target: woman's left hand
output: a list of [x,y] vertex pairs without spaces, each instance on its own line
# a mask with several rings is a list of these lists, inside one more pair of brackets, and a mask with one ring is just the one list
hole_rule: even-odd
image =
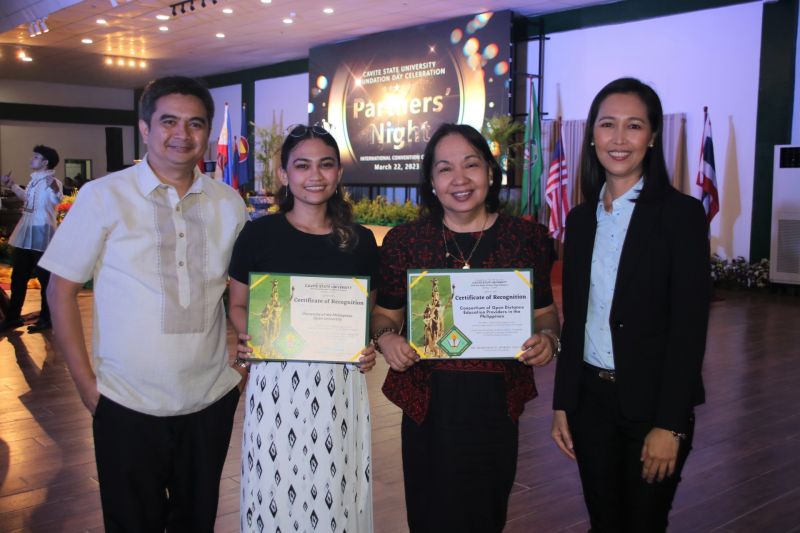
[[376,351],[373,345],[369,345],[360,353],[362,354],[358,362],[358,368],[361,373],[365,373],[373,369],[376,364]]
[[529,366],[543,366],[549,363],[554,359],[555,349],[552,339],[548,335],[537,333],[526,340],[521,348],[524,351],[517,357],[520,361]]
[[642,477],[646,482],[651,483],[655,481],[661,482],[667,477],[673,475],[676,464],[678,450],[680,442],[675,437],[670,430],[654,427],[645,438],[640,460],[643,462]]

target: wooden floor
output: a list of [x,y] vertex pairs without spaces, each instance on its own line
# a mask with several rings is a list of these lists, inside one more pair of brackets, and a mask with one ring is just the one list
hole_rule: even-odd
[[[698,409],[695,448],[688,461],[671,516],[671,532],[800,532],[800,297],[730,292],[712,306],[710,334],[705,366],[708,403]],[[30,334],[20,331],[0,339],[0,532],[103,531],[90,426],[90,417],[82,406],[64,364],[54,350],[50,334]],[[553,367],[537,372],[540,397],[530,403],[521,420],[519,463],[506,532],[585,532],[588,528],[575,465],[558,453],[549,436]],[[400,413],[379,392],[386,366],[382,363],[368,377],[372,407],[375,529],[378,533],[406,532],[399,436]],[[223,475],[217,532],[238,532],[238,505],[241,416],[238,412],[233,441]],[[80,301],[85,324],[91,317],[91,293],[85,292]],[[24,312],[38,311],[38,296],[30,291]]]

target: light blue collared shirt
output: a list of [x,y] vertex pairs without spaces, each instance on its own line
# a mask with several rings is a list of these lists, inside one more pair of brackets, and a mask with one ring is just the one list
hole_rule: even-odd
[[612,202],[611,212],[606,212],[603,203],[606,185],[602,187],[596,212],[597,226],[592,258],[590,284],[584,346],[584,361],[594,366],[609,369],[615,369],[611,332],[609,325],[611,308],[621,252],[635,205],[631,200],[637,199],[643,186],[643,179],[640,179],[630,190]]

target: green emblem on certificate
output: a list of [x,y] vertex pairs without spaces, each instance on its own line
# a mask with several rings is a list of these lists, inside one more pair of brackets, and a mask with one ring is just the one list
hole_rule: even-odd
[[249,344],[253,351],[250,361],[281,360],[340,362],[356,362],[368,340],[369,278],[337,277],[265,273],[250,273],[248,332],[251,338]]
[[463,270],[408,270],[407,275],[407,316],[409,344],[423,358],[514,358],[519,356],[522,344],[533,334],[533,290],[531,269],[483,269]]

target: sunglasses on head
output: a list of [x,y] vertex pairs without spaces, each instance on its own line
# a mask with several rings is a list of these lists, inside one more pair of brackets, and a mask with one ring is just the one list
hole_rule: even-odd
[[320,136],[324,136],[331,135],[330,132],[318,123],[310,126],[302,124],[297,124],[287,127],[287,135],[291,137],[302,137],[306,136],[309,130],[310,130],[313,135]]

